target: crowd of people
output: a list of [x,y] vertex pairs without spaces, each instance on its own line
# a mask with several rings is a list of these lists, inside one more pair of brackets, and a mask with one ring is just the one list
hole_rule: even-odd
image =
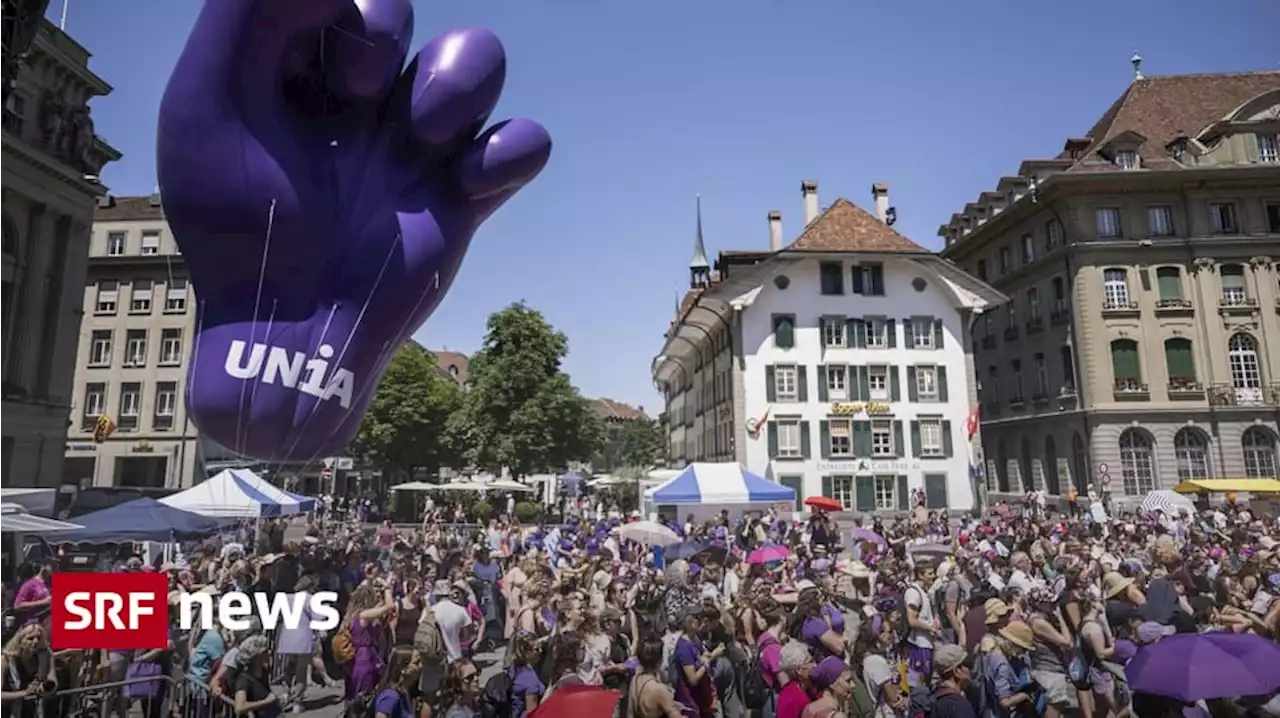
[[[709,521],[655,517],[679,542],[637,535],[638,518],[604,504],[572,524],[523,525],[502,515],[484,525],[442,524],[434,512],[417,528],[369,527],[333,515],[313,521],[300,541],[287,541],[283,520],[263,522],[259,531],[191,545],[172,563],[146,565],[138,556],[124,558],[113,570],[165,572],[176,601],[183,591],[339,592],[342,624],[325,635],[302,629],[173,631],[167,648],[151,651],[51,652],[47,638],[49,564],[25,566],[14,592],[0,669],[5,716],[67,715],[69,688],[118,684],[105,707],[122,717],[137,703],[148,716],[236,714],[265,718],[307,708],[311,685],[342,685],[346,714],[361,718],[523,718],[573,685],[616,690],[619,718],[871,718],[1057,716],[1279,715],[1280,557],[1280,520],[1231,503],[1198,511],[1120,513],[1101,522],[1090,512],[1057,515],[1033,504],[1020,511],[998,506],[981,520],[920,509],[888,522],[872,515],[838,522],[820,511],[798,520],[771,511],[743,518],[724,512]],[[1168,689],[1137,669],[1158,657],[1161,642],[1176,646],[1193,669],[1203,646],[1229,639],[1256,651],[1235,674],[1254,672],[1253,682],[1234,689],[1227,678],[1194,695],[1186,678],[1170,677]],[[1254,694],[1248,685],[1273,686]]]

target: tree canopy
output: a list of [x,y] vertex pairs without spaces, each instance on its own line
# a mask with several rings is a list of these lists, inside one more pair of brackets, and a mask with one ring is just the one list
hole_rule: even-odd
[[604,428],[589,402],[583,398],[560,367],[568,351],[567,338],[548,323],[541,313],[520,302],[489,316],[483,347],[469,360],[470,389],[464,394],[461,411],[456,414],[452,427],[466,458],[472,466],[497,472],[504,466],[517,476],[560,469],[575,461],[588,461],[604,441]]
[[434,355],[416,343],[410,342],[400,348],[389,364],[355,440],[354,452],[384,471],[410,478],[416,469],[425,469],[433,473],[456,462],[455,441],[450,434],[451,419],[461,408],[461,390],[457,383],[441,373]]
[[648,468],[662,462],[665,458],[667,441],[657,421],[646,418],[639,418],[626,421],[622,427],[621,442],[621,461],[624,466],[642,468]]

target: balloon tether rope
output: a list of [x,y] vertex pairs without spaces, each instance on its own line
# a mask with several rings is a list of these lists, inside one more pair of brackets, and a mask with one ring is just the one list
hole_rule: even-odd
[[[274,213],[277,201],[273,198],[269,207],[268,222],[262,255],[253,311],[248,348],[251,358],[256,335],[256,329],[271,241],[274,221]],[[238,407],[236,431],[236,453],[241,453],[243,447],[240,443],[241,430],[243,426],[243,416],[245,408],[245,395],[248,389],[248,380],[242,382],[240,399]]]

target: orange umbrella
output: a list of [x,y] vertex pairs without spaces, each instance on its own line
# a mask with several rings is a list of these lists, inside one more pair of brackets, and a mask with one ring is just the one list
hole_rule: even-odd
[[808,506],[812,508],[824,511],[837,512],[843,510],[843,506],[840,501],[833,498],[822,496],[814,496],[806,499],[804,503]]
[[611,718],[621,698],[621,692],[590,685],[567,685],[556,687],[549,698],[529,714],[529,718],[554,718],[555,716],[570,715],[576,718]]

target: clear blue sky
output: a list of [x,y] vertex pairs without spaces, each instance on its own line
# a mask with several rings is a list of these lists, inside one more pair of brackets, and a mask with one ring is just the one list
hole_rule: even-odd
[[[788,240],[800,230],[800,180],[817,179],[823,205],[842,195],[865,207],[873,181],[888,182],[900,230],[926,247],[938,248],[937,226],[1026,158],[1054,155],[1066,137],[1082,134],[1131,81],[1130,54],[1140,50],[1147,75],[1276,69],[1280,64],[1278,0],[1094,0],[1022,2],[999,0],[648,0],[418,0],[415,47],[450,26],[483,25],[499,33],[510,57],[506,91],[494,119],[515,115],[534,117],[549,128],[556,146],[546,172],[483,226],[447,299],[417,336],[426,346],[472,352],[480,345],[487,314],[523,298],[570,338],[566,368],[583,393],[640,404],[653,416],[661,409],[648,369],[686,281],[694,228],[694,195],[702,194],[708,251],[767,247],[766,211],[780,208]],[[125,154],[103,178],[115,194],[147,194],[154,188],[155,117],[164,86],[200,4],[197,0],[70,0],[67,30],[94,54],[91,67],[116,88],[92,105],[97,131]],[[51,0],[50,17],[57,21],[63,0]]]

